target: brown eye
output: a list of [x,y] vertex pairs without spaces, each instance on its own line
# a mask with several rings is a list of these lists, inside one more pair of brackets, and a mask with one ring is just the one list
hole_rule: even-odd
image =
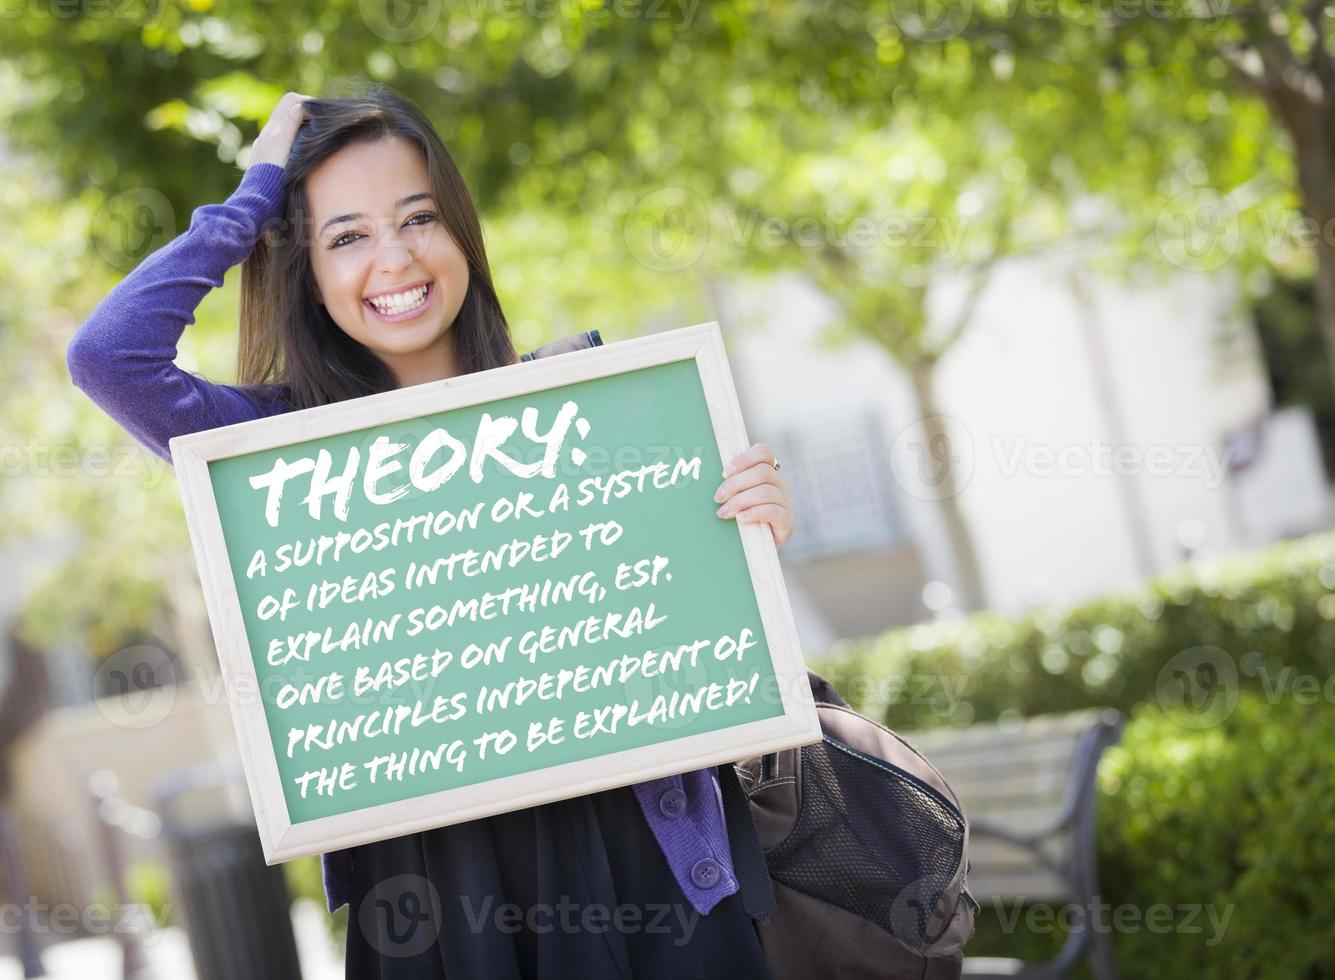
[[[351,232],[346,232],[337,236],[329,242],[330,249],[340,247],[345,244],[350,243],[343,240],[359,237],[359,233]],[[410,217],[404,224],[424,224],[427,222],[418,222],[417,219],[424,218],[428,222],[434,222],[439,216],[433,212],[421,212]]]

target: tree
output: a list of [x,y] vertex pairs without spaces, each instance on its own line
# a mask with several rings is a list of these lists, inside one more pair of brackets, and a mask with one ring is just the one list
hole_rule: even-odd
[[1115,5],[1032,2],[947,3],[934,20],[902,18],[915,32],[914,49],[962,46],[979,59],[1004,53],[1013,59],[1017,103],[1037,99],[1054,105],[1052,128],[1070,140],[1054,157],[1065,166],[1068,207],[1095,196],[1112,208],[1099,217],[1105,228],[1120,230],[1118,251],[1108,255],[1107,267],[1126,274],[1157,265],[1162,270],[1214,271],[1226,265],[1240,273],[1246,293],[1259,294],[1276,266],[1289,273],[1315,267],[1320,329],[1335,382],[1335,67],[1330,50],[1333,16],[1325,3],[1240,0],[1225,5],[1207,0],[1147,0]]
[[[1245,269],[1262,269],[1276,254],[1262,218],[1292,197],[1291,162],[1264,105],[1246,94],[1231,72],[1265,70],[1276,43],[1254,33],[1290,25],[1289,48],[1301,62],[1303,24],[1322,23],[1250,4],[1218,16],[1182,0],[1147,0],[1143,16],[1008,0],[946,3],[933,22],[902,0],[827,5],[801,0],[757,16],[746,0],[642,7],[555,3],[537,19],[502,4],[420,5],[401,23],[371,3],[343,0],[312,7],[193,2],[145,8],[141,16],[63,18],[40,10],[0,21],[0,39],[26,95],[8,108],[6,133],[60,179],[73,215],[119,214],[116,203],[155,195],[168,219],[108,260],[122,270],[181,228],[192,206],[222,197],[236,185],[236,160],[283,90],[321,91],[327,81],[354,75],[385,79],[425,108],[454,152],[481,205],[501,295],[524,347],[557,332],[638,316],[661,301],[700,302],[701,282],[734,271],[802,267],[843,305],[847,327],[879,342],[911,376],[929,441],[938,441],[932,371],[970,321],[967,300],[944,331],[929,330],[927,299],[933,277],[962,275],[975,302],[999,259],[1120,224],[1122,251],[1107,258],[1124,269],[1156,261],[1201,269],[1231,258]],[[204,312],[188,338],[211,376],[224,377],[235,319],[222,301]],[[73,315],[97,302],[91,285],[108,281],[97,254],[71,248],[58,258],[58,281],[83,283],[83,290],[51,301]],[[959,236],[860,243],[852,236],[794,234],[806,220],[850,230],[860,217],[889,228],[960,230]],[[981,592],[966,530],[945,472],[944,505],[967,606]],[[60,349],[72,326],[67,316],[6,336],[11,350]],[[133,533],[94,508],[76,509],[95,538]],[[752,217],[788,232],[772,238],[736,232]],[[1202,217],[1213,205],[1229,220],[1206,229],[1206,248],[1196,248]],[[105,588],[124,588],[123,569],[107,562]],[[52,600],[50,619],[79,597],[65,589]],[[1085,219],[1091,196],[1106,203],[1092,225]],[[704,230],[708,246],[684,263]]]

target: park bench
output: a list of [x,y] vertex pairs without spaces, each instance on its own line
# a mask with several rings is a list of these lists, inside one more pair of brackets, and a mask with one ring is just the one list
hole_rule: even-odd
[[[1105,915],[1101,915],[1095,835],[1096,768],[1103,751],[1120,738],[1120,715],[1112,710],[1096,709],[1067,714],[1036,717],[1029,720],[909,733],[908,740],[938,767],[960,797],[970,828],[968,888],[979,904],[1016,916],[1024,902],[1056,905],[1048,921],[1070,927],[1064,946],[1052,959],[1036,964],[1001,958],[965,958],[965,977],[1033,979],[1067,977],[1084,957],[1096,980],[1117,980]],[[1003,915],[1002,920],[1018,924],[1021,920]]]

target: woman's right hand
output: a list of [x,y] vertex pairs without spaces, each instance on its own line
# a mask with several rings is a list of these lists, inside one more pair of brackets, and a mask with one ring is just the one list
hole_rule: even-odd
[[253,144],[247,165],[247,169],[261,163],[271,163],[285,167],[292,144],[305,117],[304,101],[311,97],[288,91],[281,98]]

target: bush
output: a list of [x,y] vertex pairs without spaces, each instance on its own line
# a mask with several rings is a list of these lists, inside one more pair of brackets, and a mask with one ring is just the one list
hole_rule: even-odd
[[[907,730],[1107,706],[1129,712],[1135,705],[1180,700],[1182,682],[1222,685],[1225,697],[1244,690],[1266,693],[1299,677],[1321,679],[1327,699],[1335,695],[1327,680],[1335,675],[1335,534],[1328,533],[1278,545],[1259,553],[1186,566],[1136,588],[1064,609],[1046,606],[1018,619],[991,613],[890,631],[876,637],[842,642],[812,663],[854,706],[894,727]],[[1196,677],[1201,664],[1218,673],[1214,679]]]
[[[1138,709],[1121,745],[1109,751],[1100,769],[1099,838],[1101,877],[1106,901],[1143,909],[1160,902],[1176,908],[1173,932],[1157,934],[1144,930],[1113,933],[1120,974],[1129,977],[1289,980],[1335,977],[1335,872],[1335,710],[1327,703],[1305,705],[1290,697],[1272,701],[1248,693],[1219,725],[1207,728],[1185,727],[1156,707]],[[1191,924],[1181,906],[1201,909]]]
[[130,901],[148,907],[156,924],[178,924],[180,916],[172,906],[172,898],[170,876],[165,866],[158,861],[135,861],[126,868],[125,879],[126,889]]
[[[1322,534],[1250,555],[1187,566],[1139,587],[1065,609],[1043,608],[1017,619],[985,612],[957,622],[922,625],[840,645],[814,664],[859,709],[903,730],[1111,706],[1129,715],[1122,743],[1106,754],[1099,772],[1098,842],[1102,892],[1121,977],[1201,980],[1335,980],[1335,927],[1329,915],[1335,886],[1335,684],[1335,534]],[[1064,937],[1060,930],[1028,928],[1036,919],[985,903],[968,954],[1042,959],[1055,953]]]
[[[1250,693],[1216,727],[1185,727],[1155,706],[1137,708],[1120,744],[1107,753],[1099,773],[1098,838],[1102,901],[1120,976],[1140,980],[1296,980],[1335,979],[1335,927],[1327,912],[1335,898],[1335,842],[1326,831],[1335,824],[1335,711],[1327,705],[1304,706],[1289,698],[1272,703]],[[1010,956],[1034,962],[1056,955],[1066,933],[1042,926],[1060,918],[1050,906],[984,902],[967,953],[971,956]],[[1076,977],[1092,976],[1083,964]]]

